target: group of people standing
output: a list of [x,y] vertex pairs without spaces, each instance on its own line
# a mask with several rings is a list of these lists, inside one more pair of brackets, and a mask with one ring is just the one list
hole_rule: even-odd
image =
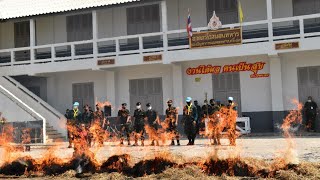
[[[141,140],[141,146],[144,146],[144,142],[146,133],[147,132],[151,141],[152,146],[157,145],[158,147],[161,134],[167,134],[171,141],[171,145],[180,145],[180,135],[178,131],[179,122],[178,113],[178,108],[173,106],[173,101],[169,100],[167,103],[167,108],[165,112],[165,120],[161,121],[159,117],[158,112],[153,109],[151,103],[146,103],[146,110],[143,110],[141,102],[136,102],[136,108],[131,116],[130,112],[127,108],[127,104],[123,103],[121,108],[118,112],[117,118],[117,122],[120,128],[119,136],[120,140],[120,145],[124,145],[125,137],[129,145],[131,145],[130,138],[134,136],[134,142],[133,146],[138,146],[138,141]],[[225,118],[230,118],[231,111],[236,112],[236,105],[233,101],[232,97],[228,98],[228,103],[227,107],[212,99],[209,104],[205,99],[204,104],[201,108],[196,100],[192,103],[192,97],[187,97],[183,108],[182,123],[184,128],[184,132],[188,140],[188,145],[194,145],[197,134],[201,134],[206,136],[213,140],[212,145],[220,145],[220,135],[223,129],[218,130],[218,127],[221,127],[220,123],[221,119],[219,115],[221,107],[227,109],[226,116]],[[91,145],[92,135],[84,132],[93,132],[87,130],[93,127],[97,134],[103,134],[105,127],[109,123],[105,117],[104,112],[100,110],[98,104],[94,112],[86,105],[82,114],[79,110],[79,103],[75,102],[72,110],[67,110],[66,117],[68,120],[68,129],[69,147],[71,147],[75,137],[74,131],[69,128],[75,126],[80,126],[76,132],[81,132],[80,135],[82,138],[87,140],[89,145]],[[238,116],[234,116],[231,126],[224,126],[223,128],[233,129],[235,134],[236,118]],[[103,138],[99,139],[102,136],[98,136],[98,141],[100,145],[103,145]],[[235,145],[235,141],[230,140],[230,145]]]
[[80,104],[78,102],[74,102],[72,110],[67,109],[66,112],[65,116],[67,120],[67,125],[69,145],[68,147],[71,148],[74,141],[79,139],[82,140],[87,143],[88,147],[92,145],[92,139],[96,140],[99,144],[101,146],[103,145],[104,137],[104,127],[105,127],[107,123],[104,112],[101,110],[98,104],[96,106],[96,111],[94,111],[88,106],[90,105],[85,105],[83,108],[83,113],[80,112],[79,107]]

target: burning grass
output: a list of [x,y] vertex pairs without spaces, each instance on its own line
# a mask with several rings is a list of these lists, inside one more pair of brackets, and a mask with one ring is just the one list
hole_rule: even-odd
[[[68,161],[64,161],[61,159],[52,157],[43,161],[35,160],[30,157],[19,158],[9,163],[5,163],[0,169],[1,178],[16,177],[51,177],[61,178],[65,176],[69,178],[78,177],[89,177],[93,179],[99,178],[118,179],[139,178],[164,179],[168,178],[173,179],[190,179],[194,178],[209,179],[215,178],[224,179],[227,177],[241,178],[245,177],[258,178],[277,178],[284,179],[288,178],[293,179],[303,178],[320,179],[320,163],[302,163],[298,165],[286,164],[281,164],[286,161],[272,161],[268,162],[251,158],[238,158],[216,159],[216,157],[210,157],[204,161],[193,161],[181,163],[175,162],[174,158],[159,156],[149,159],[140,161],[130,166],[130,155],[124,154],[122,155],[116,155],[109,158],[101,164],[97,164],[95,160],[91,160],[90,157],[76,157]],[[84,171],[80,174],[76,174],[80,163]]]
[[[23,157],[12,154],[13,148],[10,144],[10,136],[3,136],[0,140],[4,145],[4,153],[1,155],[5,163],[0,167],[0,178],[33,177],[41,179],[51,178],[64,179],[69,179],[82,177],[92,179],[130,179],[134,178],[141,179],[233,179],[267,178],[288,179],[320,179],[320,163],[300,163],[295,149],[295,145],[289,128],[296,123],[301,123],[302,117],[301,111],[302,105],[295,101],[298,110],[291,111],[285,119],[281,127],[287,142],[287,146],[283,153],[278,157],[271,161],[267,161],[250,158],[241,158],[237,154],[235,150],[225,160],[218,157],[218,148],[206,159],[194,159],[189,161],[175,157],[168,153],[161,152],[150,158],[142,160],[136,163],[132,164],[130,155],[126,154],[110,156],[106,161],[99,162],[95,156],[100,147],[99,146],[91,153],[85,137],[85,131],[79,131],[79,129],[70,129],[77,137],[74,141],[74,153],[72,158],[68,159],[61,159],[55,156],[54,149],[49,149],[43,159],[34,159],[31,157]],[[232,118],[229,111],[225,111],[228,112],[218,116],[224,120],[215,126],[228,127],[228,131],[227,135],[231,145],[235,146],[235,140],[237,137],[234,130],[235,126],[229,126],[234,123],[234,117]],[[164,137],[160,136],[159,133],[147,128],[148,135],[153,134],[153,139],[162,141],[171,140],[173,136],[164,132],[160,132]],[[218,128],[220,132],[223,128]],[[96,130],[94,127],[92,131]]]

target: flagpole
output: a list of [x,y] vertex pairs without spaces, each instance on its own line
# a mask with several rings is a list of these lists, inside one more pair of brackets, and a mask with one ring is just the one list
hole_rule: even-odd
[[242,28],[243,14],[240,0],[236,1],[238,2],[238,13],[240,24],[241,38],[242,40],[243,36],[243,28]]

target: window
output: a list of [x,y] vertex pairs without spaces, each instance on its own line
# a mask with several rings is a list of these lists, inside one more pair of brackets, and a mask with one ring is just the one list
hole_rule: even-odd
[[293,0],[293,12],[294,16],[305,15],[319,13],[320,11],[320,0]]
[[83,14],[79,15],[67,16],[67,38],[68,42],[77,41],[88,40],[92,39],[92,14],[90,13],[88,14]]
[[209,22],[213,14],[213,12],[214,10],[222,23],[223,24],[230,24],[237,23],[238,21],[238,13],[237,0],[207,0],[207,21]]
[[146,33],[159,32],[160,30],[160,13],[159,6],[160,5],[157,4],[153,5],[143,6],[137,7],[127,8],[127,29],[128,35],[141,34]]

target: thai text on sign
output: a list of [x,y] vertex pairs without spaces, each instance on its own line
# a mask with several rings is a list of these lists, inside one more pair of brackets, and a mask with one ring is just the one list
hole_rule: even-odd
[[271,75],[269,74],[258,74],[259,71],[264,69],[266,63],[264,62],[246,63],[248,62],[239,62],[241,63],[230,65],[219,66],[207,65],[201,65],[195,68],[188,68],[186,71],[187,75],[209,74],[217,74],[224,73],[239,72],[250,71],[254,74],[250,75],[251,78],[259,78],[268,77]]
[[243,43],[242,42],[242,37],[241,28],[235,28],[233,29],[228,29],[211,31],[203,32],[193,33],[193,35],[189,40],[190,48],[210,47],[219,46],[234,45]]

